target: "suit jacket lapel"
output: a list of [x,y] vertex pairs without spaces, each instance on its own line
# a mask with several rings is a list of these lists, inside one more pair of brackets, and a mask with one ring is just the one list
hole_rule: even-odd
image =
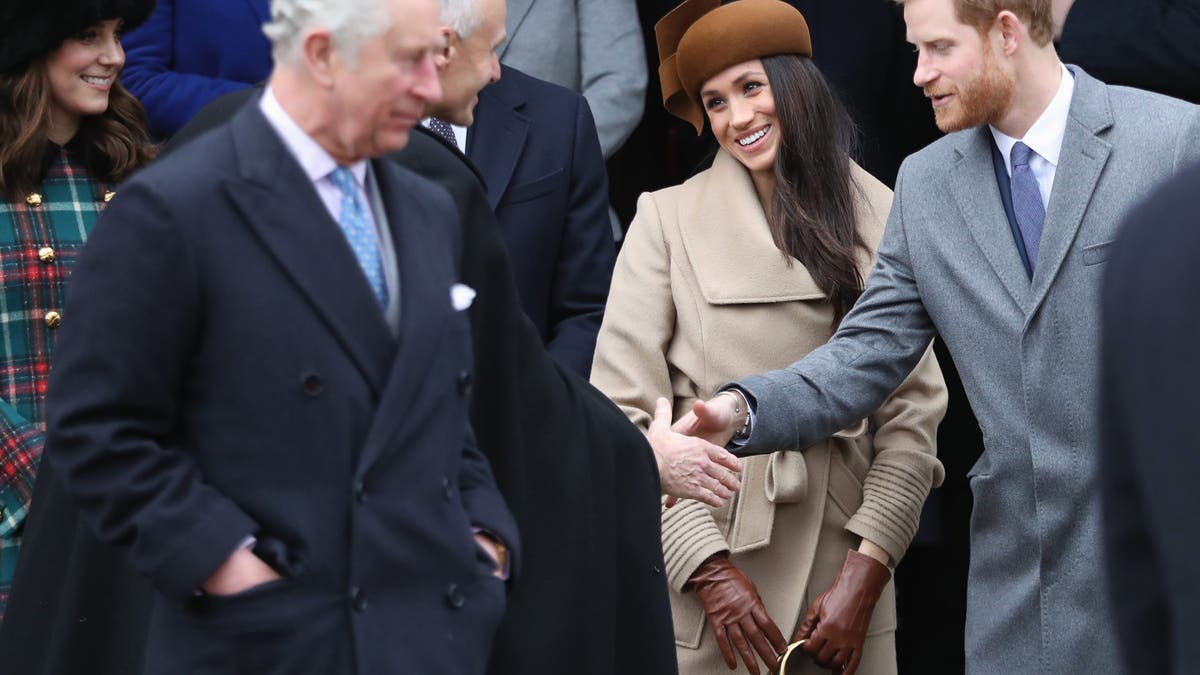
[[507,11],[506,30],[508,38],[504,42],[498,49],[498,55],[502,60],[512,40],[512,39],[528,14],[533,4],[534,0],[507,0]]
[[1112,125],[1112,116],[1104,85],[1075,68],[1075,90],[1047,211],[1033,283],[1033,300],[1034,310],[1042,302],[1063,264],[1080,228],[1082,220],[1112,148],[1097,135]]
[[957,151],[959,155],[958,161],[949,171],[947,178],[950,191],[972,236],[1011,297],[1025,313],[1031,308],[1030,283],[1013,239],[1003,207],[993,167],[990,130],[985,126],[964,133],[962,142]]
[[485,178],[488,200],[493,210],[497,207],[509,184],[529,132],[530,121],[518,111],[525,102],[519,91],[503,76],[499,81],[486,87],[480,92],[475,121],[470,130],[467,145],[467,155]]
[[225,191],[289,279],[297,286],[354,361],[365,379],[377,394],[381,391],[395,351],[395,343],[367,281],[359,271],[357,260],[336,223],[327,214],[326,209],[307,177],[262,115],[255,97],[235,116],[230,125],[237,151],[241,179],[224,182]]
[[[437,223],[422,216],[410,197],[402,193],[398,187],[404,184],[399,168],[390,159],[374,160],[373,166],[394,244],[400,280],[401,309],[397,351],[393,361],[386,370],[387,381],[379,407],[391,410],[406,410],[414,407],[413,398],[422,394],[427,372],[433,360],[431,356],[440,343],[448,320],[453,314],[450,304],[450,288],[439,283],[449,276],[438,265],[438,252],[429,250],[430,242],[448,241],[444,235],[430,231]],[[402,416],[392,414],[377,415],[368,436],[359,464],[359,472],[366,472],[385,449],[398,447],[389,441],[399,428]]]

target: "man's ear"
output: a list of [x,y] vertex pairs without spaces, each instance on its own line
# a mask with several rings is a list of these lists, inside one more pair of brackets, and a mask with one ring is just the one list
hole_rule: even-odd
[[1012,56],[1020,43],[1024,41],[1026,33],[1022,34],[1022,24],[1020,20],[1013,12],[1006,10],[998,14],[995,25],[1002,41],[1002,51],[1007,56]]
[[441,26],[440,31],[442,38],[442,46],[434,54],[434,59],[435,67],[440,71],[445,69],[453,60],[457,52],[457,47],[459,40],[458,33],[448,26]]
[[313,29],[305,34],[302,39],[302,50],[304,63],[311,76],[321,85],[327,87],[332,86],[333,80],[333,71],[340,56],[334,46],[330,33],[322,29]]

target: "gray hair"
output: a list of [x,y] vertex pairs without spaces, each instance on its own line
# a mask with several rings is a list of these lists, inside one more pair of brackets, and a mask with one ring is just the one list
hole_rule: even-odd
[[468,38],[479,28],[483,18],[479,0],[439,0],[440,12],[440,21],[443,25],[448,26],[462,38]]
[[301,38],[307,29],[318,27],[328,29],[339,51],[351,61],[355,59],[362,44],[368,39],[382,34],[390,28],[391,16],[388,10],[388,3],[377,0],[271,0],[271,21],[263,26],[263,31],[272,44],[272,55],[276,63],[295,65],[300,61]]

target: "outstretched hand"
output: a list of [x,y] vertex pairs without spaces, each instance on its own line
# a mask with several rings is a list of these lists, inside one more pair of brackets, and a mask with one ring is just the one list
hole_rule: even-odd
[[708,401],[697,400],[693,406],[693,410],[680,418],[671,428],[677,433],[703,439],[716,446],[723,447],[728,444],[742,421],[735,412],[735,400],[729,395],[719,394]]
[[718,508],[741,486],[736,474],[741,470],[741,461],[723,448],[700,437],[690,437],[679,432],[671,425],[671,405],[665,397],[656,400],[654,419],[647,432],[647,438],[653,450],[658,468],[662,492],[668,496],[667,507],[673,506],[679,498],[693,499]]

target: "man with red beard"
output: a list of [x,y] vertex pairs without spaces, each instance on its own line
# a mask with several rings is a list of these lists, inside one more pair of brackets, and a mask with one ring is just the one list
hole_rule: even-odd
[[[787,368],[739,380],[722,388],[737,393],[701,402],[676,425],[744,455],[803,448],[862,419],[881,404],[911,371],[931,338],[940,334],[954,359],[983,432],[986,451],[969,473],[973,497],[966,639],[967,673],[1121,673],[1104,583],[1096,463],[1099,287],[1119,222],[1138,197],[1200,156],[1200,108],[1182,101],[1129,88],[1109,86],[1060,61],[1052,44],[1051,0],[902,0],[909,41],[919,52],[914,81],[930,98],[938,126],[950,134],[907,159],[899,172],[889,222],[864,293],[830,342]],[[735,413],[735,398],[749,403],[750,416]]]

